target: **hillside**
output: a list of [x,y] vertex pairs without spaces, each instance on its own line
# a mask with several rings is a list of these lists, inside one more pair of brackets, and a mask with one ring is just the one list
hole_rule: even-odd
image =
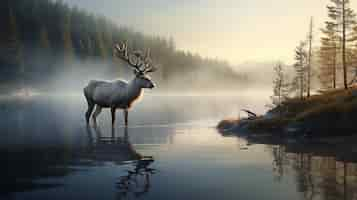
[[[96,16],[78,8],[70,7],[61,1],[41,0],[32,1],[24,0],[3,0],[0,15],[2,27],[0,35],[0,75],[0,81],[3,85],[15,84],[44,86],[49,81],[56,79],[59,74],[71,74],[78,71],[93,70],[92,77],[100,72],[107,78],[115,78],[128,73],[129,69],[124,64],[119,64],[117,59],[113,59],[112,52],[113,44],[123,41],[128,41],[129,46],[133,49],[150,48],[154,62],[159,66],[159,70],[154,76],[155,80],[165,87],[173,87],[179,89],[186,89],[188,84],[191,88],[205,89],[220,88],[233,89],[247,80],[245,76],[234,71],[231,65],[224,61],[215,59],[204,58],[199,55],[176,49],[174,38],[165,38],[157,36],[150,36],[119,25],[102,16]],[[222,84],[222,80],[230,84]],[[93,62],[97,64],[92,67]]]

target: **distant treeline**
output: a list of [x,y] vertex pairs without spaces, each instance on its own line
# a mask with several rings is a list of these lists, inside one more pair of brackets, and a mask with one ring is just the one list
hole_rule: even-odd
[[[170,80],[177,82],[178,76],[182,77],[183,84],[181,88],[204,86],[208,88],[220,85],[226,87],[230,85],[234,88],[237,83],[245,81],[246,76],[235,73],[227,62],[215,59],[206,59],[198,55],[176,49],[174,40],[160,37],[148,36],[143,33],[136,32],[126,27],[119,26],[102,16],[97,16],[75,7],[70,7],[61,1],[41,0],[3,0],[1,4],[0,17],[1,22],[0,43],[0,82],[4,85],[17,83],[30,84],[41,84],[56,77],[57,73],[65,71],[70,73],[74,67],[84,67],[86,63],[93,61],[102,61],[109,65],[103,65],[109,73],[117,73],[120,77],[120,68],[125,68],[123,64],[118,64],[118,60],[112,57],[112,45],[121,41],[128,41],[130,47],[134,49],[150,48],[154,62],[159,66],[159,72],[154,75],[164,86],[170,86]],[[74,62],[80,62],[84,65],[73,65]],[[218,84],[219,80],[224,80],[224,84]]]

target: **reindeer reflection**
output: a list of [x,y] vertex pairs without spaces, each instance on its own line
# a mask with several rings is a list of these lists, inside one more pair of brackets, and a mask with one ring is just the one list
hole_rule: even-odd
[[111,136],[107,136],[103,135],[101,130],[99,126],[95,125],[93,127],[96,136],[94,140],[93,136],[91,126],[87,126],[87,132],[89,140],[89,150],[87,154],[87,158],[94,161],[108,161],[113,162],[117,164],[122,164],[126,161],[137,160],[141,159],[142,157],[133,147],[129,140],[128,130],[125,126],[124,131],[124,135],[121,137],[116,137],[116,133],[114,128],[111,129]]
[[90,125],[88,125],[87,128],[87,132],[89,140],[89,149],[88,153],[87,158],[96,161],[109,161],[114,162],[119,165],[130,165],[134,168],[132,170],[128,170],[126,174],[120,177],[116,184],[118,191],[118,199],[126,198],[130,195],[134,195],[137,197],[141,196],[145,194],[149,191],[150,187],[150,179],[151,175],[155,174],[156,170],[149,167],[154,161],[154,158],[151,156],[143,156],[137,152],[133,147],[129,140],[128,127],[124,127],[124,133],[123,137],[116,137],[115,129],[113,127],[111,130],[111,136],[104,136],[99,126],[95,125],[93,126],[96,136],[94,140]]
[[[135,161],[132,163],[134,168],[133,170],[128,170],[126,175],[121,176],[116,184],[117,184],[118,194],[118,199],[125,198],[132,194],[136,197],[139,197],[147,193],[151,187],[150,182],[150,176],[156,173],[155,169],[149,167],[154,161],[153,157],[151,156],[146,156],[139,160]],[[142,180],[142,184],[140,183]]]

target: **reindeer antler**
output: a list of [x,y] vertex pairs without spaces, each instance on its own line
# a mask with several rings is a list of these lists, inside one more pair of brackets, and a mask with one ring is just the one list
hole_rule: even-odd
[[150,49],[147,49],[145,56],[143,54],[141,50],[136,50],[129,54],[127,42],[122,43],[118,44],[117,43],[114,47],[117,52],[117,57],[120,58],[125,61],[138,72],[144,74],[156,71],[156,68],[152,65],[152,61],[150,55]]
[[146,52],[146,55],[144,61],[146,64],[144,69],[144,73],[149,73],[154,72],[158,69],[154,66],[153,66],[150,54],[150,49],[148,48]]

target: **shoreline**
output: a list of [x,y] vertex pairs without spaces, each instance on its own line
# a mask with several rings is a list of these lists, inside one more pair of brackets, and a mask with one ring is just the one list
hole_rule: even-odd
[[266,114],[252,118],[236,119],[224,119],[218,123],[217,128],[221,133],[246,134],[260,135],[258,134],[279,135],[284,137],[299,138],[329,138],[357,136],[357,125],[355,121],[357,118],[357,87],[353,87],[347,90],[336,90],[312,96],[312,97],[304,99],[289,99],[285,101],[280,105],[268,111]]

